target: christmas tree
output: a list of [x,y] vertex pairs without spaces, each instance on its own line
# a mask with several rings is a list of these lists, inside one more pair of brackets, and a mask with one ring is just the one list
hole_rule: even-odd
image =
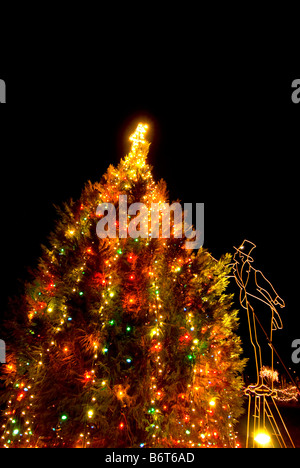
[[32,281],[26,285],[24,297],[14,303],[3,332],[7,347],[7,361],[2,367],[3,403],[1,446],[9,447],[233,447],[237,444],[234,425],[241,412],[242,400],[242,380],[240,375],[244,365],[241,355],[241,344],[236,332],[238,323],[237,312],[232,305],[232,296],[226,293],[231,256],[226,254],[218,262],[202,247],[196,253],[185,248],[185,239],[174,236],[174,222],[169,238],[146,236],[137,235],[142,228],[135,215],[128,215],[125,222],[136,221],[137,237],[128,236],[117,217],[114,223],[117,236],[113,237],[99,235],[99,221],[104,219],[97,207],[114,206],[118,215],[119,195],[126,195],[128,204],[139,202],[150,208],[151,203],[168,203],[168,196],[165,181],[155,183],[147,159],[149,144],[144,137],[148,126],[140,124],[131,138],[132,144],[129,154],[116,167],[110,166],[100,183],[87,183],[78,202],[70,201],[60,210],[59,218],[40,259]]

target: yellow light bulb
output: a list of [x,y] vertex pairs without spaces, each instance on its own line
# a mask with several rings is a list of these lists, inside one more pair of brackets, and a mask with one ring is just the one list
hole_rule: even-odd
[[262,433],[258,433],[254,439],[258,444],[262,445],[266,445],[270,442],[271,438],[270,437],[267,433],[261,432]]

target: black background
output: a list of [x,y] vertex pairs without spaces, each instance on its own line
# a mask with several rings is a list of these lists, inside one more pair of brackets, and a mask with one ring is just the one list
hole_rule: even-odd
[[21,291],[29,267],[34,267],[41,252],[40,243],[47,243],[47,236],[54,225],[56,214],[53,204],[61,204],[70,198],[77,199],[86,181],[98,182],[110,163],[115,165],[130,149],[128,138],[140,120],[149,123],[148,139],[152,142],[148,159],[153,168],[155,179],[164,178],[168,185],[171,200],[179,199],[183,202],[205,202],[205,246],[218,259],[224,252],[231,252],[246,238],[257,244],[255,264],[273,284],[287,306],[282,312],[284,330],[277,333],[278,346],[287,365],[299,374],[299,365],[293,366],[291,360],[291,341],[300,338],[299,285],[299,178],[298,174],[300,106],[291,102],[291,82],[300,76],[299,62],[295,55],[269,38],[254,43],[251,36],[241,45],[239,35],[229,40],[225,34],[212,45],[212,34],[187,36],[179,29],[163,35],[163,41],[157,40],[156,29],[152,23],[152,29],[131,29],[130,41],[126,30],[111,29],[109,34],[98,35],[101,26],[89,33],[77,27],[77,34],[66,36],[64,41],[51,42],[40,48],[38,35],[24,45],[22,41],[1,56],[0,76],[7,84],[7,104],[0,106],[1,138],[0,142],[2,183],[1,188],[1,316],[6,308],[8,297]]

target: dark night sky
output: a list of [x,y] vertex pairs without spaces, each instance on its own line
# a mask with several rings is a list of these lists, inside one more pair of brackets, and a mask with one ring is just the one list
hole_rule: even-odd
[[2,265],[1,310],[5,308],[7,297],[15,293],[26,276],[26,266],[35,266],[41,243],[47,242],[47,235],[54,225],[55,215],[53,203],[60,204],[71,197],[77,200],[86,181],[97,182],[110,164],[116,164],[130,149],[128,138],[138,121],[147,121],[150,126],[148,137],[151,141],[149,161],[153,166],[156,180],[164,178],[168,185],[171,200],[179,199],[183,202],[205,202],[205,245],[216,258],[240,245],[245,237],[257,244],[255,256],[256,265],[274,285],[287,304],[282,312],[285,328],[278,340],[288,366],[293,365],[290,358],[292,339],[300,338],[299,283],[298,171],[300,106],[291,102],[291,82],[300,75],[292,62],[279,56],[266,59],[265,54],[244,57],[237,54],[192,58],[178,50],[171,52],[164,49],[159,60],[152,55],[141,61],[126,57],[121,50],[107,58],[101,53],[98,57],[62,55],[49,60],[42,59],[32,67],[14,63],[14,68],[0,68],[0,77],[7,81],[7,105],[1,106],[2,216]]

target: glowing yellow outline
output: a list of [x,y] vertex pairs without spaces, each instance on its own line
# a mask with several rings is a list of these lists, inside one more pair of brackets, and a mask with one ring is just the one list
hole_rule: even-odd
[[[257,442],[255,439],[255,434],[266,431],[266,415],[274,435],[277,437],[280,447],[287,447],[286,443],[277,424],[276,417],[281,422],[293,448],[295,448],[294,444],[284,422],[274,399],[276,392],[273,387],[273,378],[271,382],[271,388],[264,383],[263,376],[259,371],[263,366],[262,360],[261,347],[258,341],[257,332],[257,324],[260,326],[271,348],[271,369],[273,374],[274,368],[274,347],[272,343],[273,331],[283,328],[282,320],[276,306],[285,307],[284,299],[281,299],[271,283],[265,277],[261,271],[254,268],[252,264],[254,260],[250,255],[256,246],[255,244],[245,239],[239,248],[234,247],[236,251],[234,255],[233,271],[233,275],[240,290],[239,300],[241,305],[247,312],[250,340],[254,350],[257,380],[255,385],[249,385],[244,392],[248,397],[248,411],[246,447],[249,447],[250,429],[250,419],[252,414],[253,422],[253,448]],[[250,297],[260,301],[270,307],[271,313],[271,319],[270,334],[266,332],[248,299]],[[247,290],[251,276],[254,276],[255,292],[250,292]],[[271,399],[277,412],[272,411],[267,399]]]

